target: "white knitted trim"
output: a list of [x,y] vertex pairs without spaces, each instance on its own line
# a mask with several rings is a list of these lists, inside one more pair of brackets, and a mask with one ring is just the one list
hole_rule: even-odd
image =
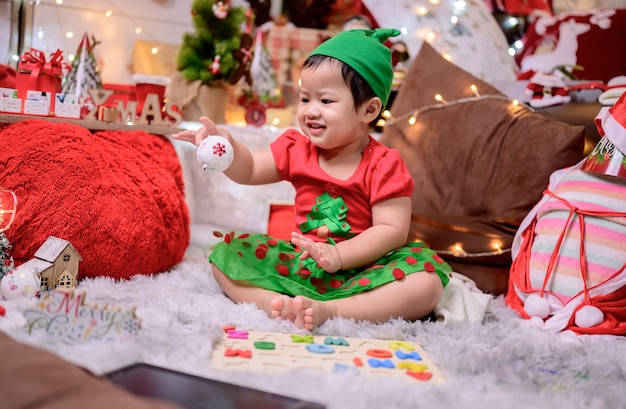
[[170,77],[153,75],[143,74],[133,74],[132,78],[133,84],[151,84],[155,85],[168,86],[172,83]]

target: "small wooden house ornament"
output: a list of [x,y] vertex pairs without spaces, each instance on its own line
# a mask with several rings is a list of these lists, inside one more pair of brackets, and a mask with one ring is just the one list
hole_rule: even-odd
[[77,287],[79,264],[82,258],[70,242],[50,235],[48,238],[36,252],[34,258],[21,265],[19,269],[27,269],[33,273],[39,275],[41,283],[41,291],[50,291],[63,288],[70,289]]

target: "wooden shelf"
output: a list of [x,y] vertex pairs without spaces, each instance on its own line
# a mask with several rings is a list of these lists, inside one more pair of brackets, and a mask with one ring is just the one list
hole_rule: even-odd
[[91,121],[76,119],[49,116],[29,115],[16,114],[0,113],[0,122],[5,123],[16,123],[25,120],[41,120],[58,123],[69,123],[78,125],[90,130],[109,130],[116,131],[120,130],[129,131],[135,131],[140,130],[151,134],[162,135],[170,135],[185,130],[180,128],[158,125],[136,124],[130,124],[119,122]]

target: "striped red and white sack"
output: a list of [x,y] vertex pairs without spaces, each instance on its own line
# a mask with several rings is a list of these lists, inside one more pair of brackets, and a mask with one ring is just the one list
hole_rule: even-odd
[[[626,101],[623,95],[613,107],[603,109],[596,118],[598,129],[603,137],[589,157],[573,167],[557,171],[551,176],[549,185],[543,197],[523,221],[514,239],[508,291],[505,298],[507,304],[524,317],[540,322],[545,329],[556,332],[568,330],[581,334],[601,334],[626,335],[626,180],[623,176],[626,166]],[[598,166],[598,161],[605,161],[610,166]]]

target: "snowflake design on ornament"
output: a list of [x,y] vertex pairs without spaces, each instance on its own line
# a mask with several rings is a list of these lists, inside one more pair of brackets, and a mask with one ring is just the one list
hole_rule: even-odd
[[212,146],[214,154],[220,156],[220,157],[227,153],[226,146],[223,144],[219,142]]

